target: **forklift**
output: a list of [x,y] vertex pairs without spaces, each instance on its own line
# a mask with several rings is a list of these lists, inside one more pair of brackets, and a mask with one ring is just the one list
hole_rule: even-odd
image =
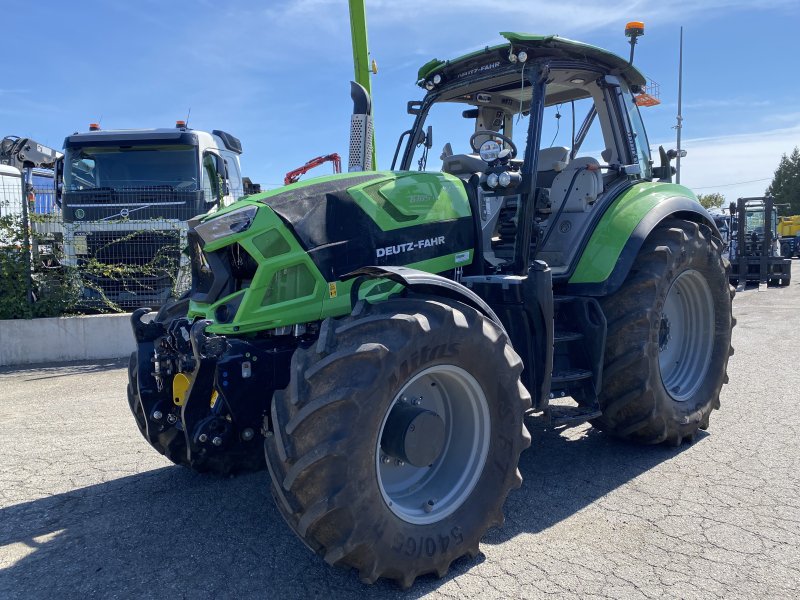
[[731,266],[730,283],[740,291],[749,283],[756,283],[760,286],[773,285],[788,286],[791,278],[791,259],[781,256],[777,233],[777,209],[771,196],[742,198],[730,204],[731,226],[730,257]]

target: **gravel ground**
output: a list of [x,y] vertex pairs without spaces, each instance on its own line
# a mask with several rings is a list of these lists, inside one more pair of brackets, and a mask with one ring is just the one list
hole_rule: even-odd
[[522,455],[523,486],[508,497],[505,526],[486,535],[478,559],[460,559],[446,578],[423,577],[406,593],[385,582],[363,587],[354,573],[328,567],[291,534],[271,502],[266,473],[221,480],[197,475],[171,464],[149,448],[136,429],[125,400],[126,371],[121,361],[0,370],[0,598],[65,597],[316,597],[569,598],[796,598],[800,584],[800,419],[796,343],[800,320],[800,284],[787,288],[740,292],[733,305],[737,320],[729,385],[723,390],[722,409],[713,415],[710,428],[692,446],[644,448],[616,442],[584,425],[557,434],[533,427],[534,445]]

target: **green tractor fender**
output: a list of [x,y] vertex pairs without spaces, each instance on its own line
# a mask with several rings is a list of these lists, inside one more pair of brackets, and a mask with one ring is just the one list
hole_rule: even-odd
[[604,296],[615,292],[623,284],[644,241],[657,225],[670,216],[674,216],[708,226],[716,237],[721,237],[713,219],[697,200],[693,192],[685,187],[675,184],[649,182],[635,185],[624,192],[609,206],[591,233],[574,270],[568,280],[569,293],[596,296]]
[[477,310],[496,324],[502,331],[507,332],[501,320],[485,301],[473,291],[457,282],[441,276],[421,270],[399,266],[367,266],[343,276],[343,280],[355,279],[350,291],[351,303],[354,307],[360,298],[358,294],[361,283],[367,280],[376,279],[386,279],[402,285],[413,292],[444,297],[461,302]]

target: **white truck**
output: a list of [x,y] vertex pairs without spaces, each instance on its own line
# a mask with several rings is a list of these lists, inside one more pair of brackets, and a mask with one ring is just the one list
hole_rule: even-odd
[[56,163],[56,181],[60,183],[56,196],[63,228],[63,264],[78,268],[82,280],[84,301],[88,304],[110,304],[120,308],[161,305],[186,282],[181,279],[188,276],[188,259],[180,252],[186,243],[187,220],[197,215],[231,203],[247,192],[248,179],[242,177],[239,157],[242,151],[241,142],[231,134],[218,130],[208,132],[191,129],[181,120],[173,128],[124,130],[102,130],[94,123],[89,131],[68,136],[64,143],[64,158]]

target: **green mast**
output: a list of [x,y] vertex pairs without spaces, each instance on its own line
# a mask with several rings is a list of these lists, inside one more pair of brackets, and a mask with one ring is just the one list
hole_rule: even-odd
[[[365,0],[349,0],[349,5],[351,28],[355,81],[364,87],[372,97],[371,84],[371,74],[372,70],[368,46]],[[373,105],[373,129],[372,152],[372,163],[373,169],[377,170],[377,163],[374,128],[374,101]]]

